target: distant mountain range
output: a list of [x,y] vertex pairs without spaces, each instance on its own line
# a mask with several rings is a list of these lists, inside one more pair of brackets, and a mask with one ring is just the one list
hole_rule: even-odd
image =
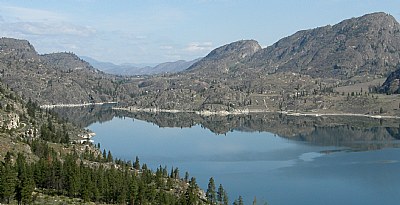
[[181,60],[173,62],[167,62],[163,63],[153,66],[149,66],[138,64],[124,64],[118,65],[108,62],[102,62],[86,56],[79,56],[84,60],[90,63],[93,67],[98,69],[106,73],[117,75],[127,76],[144,75],[150,75],[166,73],[176,73],[184,70],[188,68],[195,63],[201,59],[201,58],[196,59],[191,61],[187,61]]

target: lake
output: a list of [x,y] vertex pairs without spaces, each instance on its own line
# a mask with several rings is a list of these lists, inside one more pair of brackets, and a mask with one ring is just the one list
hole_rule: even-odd
[[[91,110],[82,117],[80,123],[96,133],[95,143],[101,143],[101,149],[111,150],[114,157],[132,161],[138,155],[141,163],[145,163],[154,170],[160,165],[179,168],[182,178],[186,170],[195,177],[202,188],[206,189],[209,178],[214,177],[217,186],[221,183],[227,191],[231,202],[241,194],[247,204],[251,204],[255,196],[259,204],[325,204],[398,204],[400,200],[400,175],[399,122],[395,120],[381,120],[366,118],[332,117],[328,118],[283,116],[276,114],[264,114],[245,116],[193,116],[188,114],[154,113],[124,113],[100,109],[100,114]],[[74,120],[79,120],[78,113]]]

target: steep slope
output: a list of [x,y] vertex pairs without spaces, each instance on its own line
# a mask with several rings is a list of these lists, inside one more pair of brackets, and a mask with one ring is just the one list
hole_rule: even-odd
[[2,81],[21,96],[45,104],[70,103],[82,103],[108,101],[112,101],[115,96],[115,92],[118,86],[115,77],[107,75],[93,68],[86,62],[78,58],[75,54],[69,53],[56,53],[43,55],[39,55],[28,41],[6,38],[0,38],[0,68]]
[[245,58],[252,55],[261,49],[261,47],[256,40],[240,40],[220,47],[212,51],[205,57],[187,69],[190,72],[194,72],[199,71],[202,73],[228,73],[235,65],[239,63]]
[[391,73],[387,78],[378,91],[382,93],[393,94],[400,94],[400,65],[399,65],[397,70]]
[[245,61],[245,66],[256,67],[261,69],[270,73],[286,71],[296,72],[310,75],[316,77],[350,78],[354,76],[375,75],[387,76],[389,72],[393,71],[395,67],[400,61],[400,26],[393,16],[383,13],[372,13],[356,18],[345,20],[333,26],[326,26],[309,30],[300,31],[288,37],[284,38],[272,45],[258,52]]

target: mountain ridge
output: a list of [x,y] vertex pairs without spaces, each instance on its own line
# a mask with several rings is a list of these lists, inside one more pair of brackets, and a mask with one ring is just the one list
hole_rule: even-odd
[[[357,76],[370,75],[387,76],[397,65],[400,61],[399,51],[400,47],[400,26],[393,16],[381,12],[377,12],[359,17],[344,20],[337,24],[299,31],[289,36],[283,38],[272,45],[259,50],[243,59],[238,63],[233,62],[227,65],[215,63],[202,66],[206,69],[209,67],[224,67],[227,71],[230,67],[247,68],[256,68],[263,72],[271,73],[280,72],[294,72],[308,75],[315,77],[347,79]],[[205,57],[204,62],[207,58],[211,61],[211,57]],[[227,44],[228,47],[233,44]],[[225,47],[223,46],[215,50]]]

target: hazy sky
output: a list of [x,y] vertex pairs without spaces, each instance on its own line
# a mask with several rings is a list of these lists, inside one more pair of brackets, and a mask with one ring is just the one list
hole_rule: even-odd
[[6,1],[0,0],[0,35],[4,36],[29,40],[39,53],[47,53],[65,51],[70,51],[82,56],[89,56],[98,60],[119,63],[158,63],[183,59],[189,60],[204,56],[213,49],[231,42],[243,39],[255,39],[264,47],[270,45],[283,37],[290,35],[299,30],[313,28],[330,24],[335,24],[347,18],[356,17],[372,12],[381,11],[391,14],[398,20],[400,19],[400,0],[245,0],[12,0]]

